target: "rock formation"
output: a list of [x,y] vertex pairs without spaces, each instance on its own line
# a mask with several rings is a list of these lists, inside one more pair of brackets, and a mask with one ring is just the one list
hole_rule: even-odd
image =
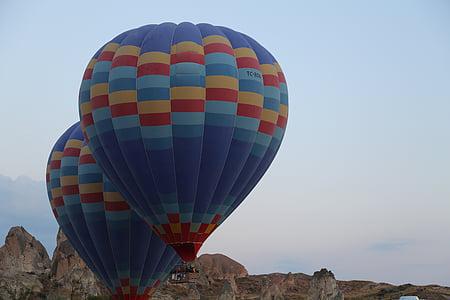
[[205,274],[208,278],[221,279],[233,279],[248,276],[248,272],[244,266],[237,262],[224,255],[220,254],[204,254],[199,256],[197,260],[199,267]]
[[75,251],[66,237],[60,229],[57,235],[57,245],[53,254],[50,274],[55,286],[55,287],[51,294],[69,298],[75,296],[85,298],[89,295],[98,295],[107,294],[107,290],[103,285],[88,268]]
[[0,299],[56,299],[85,298],[89,295],[98,295],[105,294],[106,290],[103,286],[95,277],[78,256],[62,233],[58,232],[57,245],[51,262],[43,245],[32,236],[22,227],[12,227],[5,240],[5,245],[0,248]]
[[48,272],[51,263],[47,253],[42,244],[31,235],[22,227],[12,227],[7,234],[5,241],[5,245],[0,248],[0,271],[3,276],[15,276],[16,274],[23,273],[35,274],[39,275]]
[[[154,300],[202,299],[207,300],[234,300],[238,299],[287,300],[301,299],[322,300],[344,300],[344,293],[347,299],[397,299],[402,295],[415,295],[427,299],[450,299],[450,288],[433,285],[427,286],[416,286],[408,284],[396,286],[385,283],[377,283],[365,281],[336,281],[332,272],[323,269],[312,276],[300,273],[249,275],[244,266],[222,254],[202,255],[195,263],[200,270],[200,276],[189,282],[181,283],[165,282],[153,296]],[[103,286],[88,269],[62,233],[58,233],[57,244],[51,263],[43,246],[21,227],[13,227],[8,234],[4,245],[0,249],[0,300],[23,299],[27,300],[44,299],[86,299],[91,296],[108,294]]]
[[234,282],[234,286],[236,286],[236,284],[233,279],[231,283],[230,280],[226,280],[223,285],[222,289],[218,298],[218,300],[235,300],[236,298],[235,291],[236,293],[236,287],[232,287]]
[[310,287],[308,293],[307,300],[341,300],[345,299],[338,287],[334,274],[326,269],[322,269],[314,273],[310,283]]
[[46,251],[42,244],[31,235],[22,227],[12,227],[9,231],[5,240],[5,245],[0,248],[0,299],[20,299],[28,297],[38,297],[44,295],[46,287],[48,284],[48,275],[50,267],[50,260]]

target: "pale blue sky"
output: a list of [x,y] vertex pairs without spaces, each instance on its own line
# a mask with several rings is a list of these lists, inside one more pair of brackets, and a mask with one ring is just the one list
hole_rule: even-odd
[[[332,269],[340,279],[368,279],[377,281],[450,284],[450,2],[446,0],[400,1],[153,1],[25,1],[1,0],[0,5],[1,108],[0,128],[3,141],[0,145],[0,174],[14,178],[24,174],[36,180],[43,180],[46,159],[52,144],[62,131],[77,119],[77,94],[82,72],[91,55],[107,40],[124,30],[149,23],[192,21],[228,26],[252,36],[272,52],[282,65],[287,78],[290,96],[290,116],[285,140],[276,160],[262,182],[235,214],[221,226],[204,246],[203,252],[222,252],[240,261],[253,273],[287,271],[311,273],[324,266]],[[41,235],[48,248],[55,244],[49,239],[56,227],[43,193],[36,190],[35,196],[43,202],[23,198],[27,205],[9,205],[7,196],[1,194],[0,234],[4,235],[12,223],[30,224],[30,231]]]

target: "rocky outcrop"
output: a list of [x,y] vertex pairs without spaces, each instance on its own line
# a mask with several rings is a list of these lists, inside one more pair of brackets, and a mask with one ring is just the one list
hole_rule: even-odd
[[277,284],[273,284],[275,285],[271,285],[262,289],[260,299],[263,300],[284,300],[284,297],[282,292]]
[[307,300],[341,300],[345,299],[338,287],[334,274],[326,269],[322,269],[314,273],[310,283],[310,287],[308,293]]
[[108,293],[104,286],[89,269],[78,255],[69,242],[63,232],[59,229],[57,236],[57,245],[53,254],[50,274],[54,284],[54,288],[51,292],[52,295],[69,298],[76,297],[85,298],[90,295],[104,295]]
[[222,289],[218,298],[218,300],[235,300],[236,298],[235,291],[236,293],[236,282],[235,284],[234,280],[226,280],[223,285]]
[[202,254],[197,260],[199,267],[205,274],[208,278],[221,279],[231,279],[243,277],[248,276],[248,272],[245,267],[241,264],[230,258],[224,255],[220,254]]
[[45,249],[42,244],[31,235],[22,227],[12,227],[7,234],[5,241],[5,245],[0,248],[0,273],[4,276],[14,276],[21,273],[38,274],[36,275],[47,273],[49,270],[51,262]]
[[22,227],[12,227],[5,240],[5,245],[0,248],[0,299],[84,299],[91,295],[105,295],[106,291],[102,284],[99,282],[78,256],[63,234],[59,231],[57,239],[57,245],[51,262],[43,245],[32,236]]
[[[270,300],[319,299],[342,300],[345,294],[346,299],[397,299],[402,295],[416,295],[423,299],[450,299],[450,288],[433,285],[427,286],[402,285],[396,286],[384,283],[377,283],[365,281],[336,281],[332,272],[323,269],[312,276],[300,273],[252,275],[239,263],[223,255],[202,255],[195,263],[200,270],[200,275],[189,282],[179,283],[167,282],[162,284],[153,296],[154,300],[202,299],[207,300],[232,300],[257,299]],[[21,299],[29,300],[40,299],[85,299],[89,296],[107,295],[107,291],[78,256],[62,232],[58,233],[57,244],[51,263],[42,245],[21,227],[14,227],[9,232],[4,245],[0,249],[0,300]]]
[[12,227],[6,236],[5,243],[0,249],[0,299],[23,299],[43,296],[49,284],[48,276],[50,268],[50,260],[46,251],[42,244],[31,235],[22,227]]

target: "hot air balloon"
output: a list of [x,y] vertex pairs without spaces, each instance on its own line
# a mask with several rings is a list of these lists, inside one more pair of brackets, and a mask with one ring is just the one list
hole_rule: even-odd
[[173,249],[165,244],[151,229],[149,225],[130,208],[121,195],[105,175],[95,161],[88,146],[84,143],[79,122],[68,129],[59,139],[52,150],[47,167],[47,190],[53,212],[61,228],[74,248],[87,265],[101,280],[108,288],[115,299],[148,299],[161,281],[165,280],[175,265],[181,260]]
[[263,176],[277,153],[284,135],[288,112],[288,97],[286,81],[279,64],[267,50],[249,36],[224,27],[202,24],[183,23],[179,24],[165,23],[158,25],[147,25],[120,34],[98,50],[89,63],[84,73],[79,95],[79,107],[82,130],[95,159],[133,209],[153,226],[153,230],[168,244],[172,245],[184,261],[192,261],[205,240],[238,206]]

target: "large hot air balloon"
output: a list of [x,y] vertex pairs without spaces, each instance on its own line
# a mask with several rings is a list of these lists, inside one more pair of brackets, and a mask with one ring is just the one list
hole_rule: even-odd
[[147,25],[120,34],[105,45],[94,55],[84,74],[79,95],[79,106],[82,129],[95,159],[134,210],[153,226],[154,231],[177,251],[184,261],[192,261],[205,240],[246,197],[265,173],[275,156],[283,138],[288,115],[288,98],[286,81],[280,66],[272,55],[256,41],[246,35],[224,27],[202,24],[180,23],[182,24],[165,23],[158,25]]
[[149,225],[133,211],[97,165],[88,147],[83,141],[83,136],[78,123],[68,129],[57,141],[50,155],[47,170],[47,187],[49,199],[55,216],[60,226],[72,245],[87,265],[105,284],[116,299],[148,299],[161,281],[165,280],[170,272],[180,259],[173,249],[165,244],[151,229]]

